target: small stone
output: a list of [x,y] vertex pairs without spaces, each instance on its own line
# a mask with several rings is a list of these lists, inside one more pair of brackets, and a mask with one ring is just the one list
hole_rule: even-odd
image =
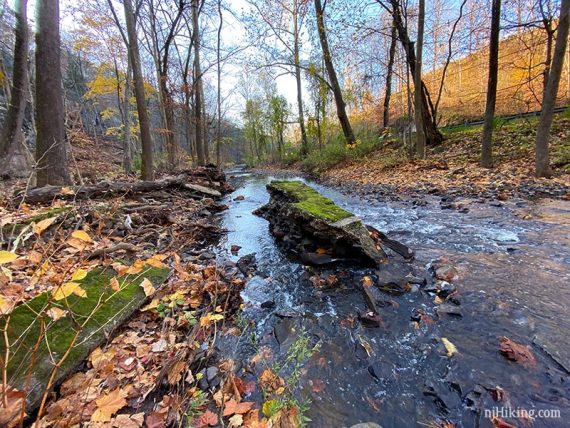
[[445,281],[452,281],[457,278],[458,274],[457,270],[452,266],[450,265],[442,265],[444,266],[437,267],[435,271],[435,275],[437,279]]
[[445,298],[451,294],[456,291],[456,287],[450,283],[446,281],[442,281],[438,283],[437,282],[436,288],[437,286],[437,293],[439,297]]
[[364,327],[373,328],[377,328],[381,327],[383,323],[382,322],[381,317],[373,312],[370,311],[363,314],[358,313],[358,317]]
[[361,423],[353,425],[349,428],[383,428],[382,426],[372,422],[367,422],[365,423]]
[[276,306],[275,302],[270,300],[271,301],[268,301],[264,302],[260,305],[262,309],[272,309]]
[[238,245],[232,245],[230,249],[232,253],[233,253],[237,254],[242,247]]
[[452,304],[445,303],[440,305],[436,308],[436,311],[439,316],[447,314],[448,315],[453,316],[462,317],[462,313],[461,309],[457,306]]
[[246,198],[242,195],[240,195],[238,196],[232,200],[236,201],[242,201]]

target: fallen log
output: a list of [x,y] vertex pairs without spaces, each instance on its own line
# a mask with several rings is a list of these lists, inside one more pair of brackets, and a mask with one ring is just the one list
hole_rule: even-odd
[[121,195],[132,195],[169,189],[179,189],[188,192],[189,196],[194,197],[199,197],[210,196],[221,197],[222,193],[218,190],[199,185],[188,183],[186,174],[182,174],[175,177],[167,177],[163,179],[155,181],[149,181],[127,182],[122,181],[110,182],[103,182],[90,186],[70,186],[66,187],[58,186],[47,186],[30,190],[25,193],[21,193],[12,198],[12,204],[17,205],[24,201],[27,203],[48,203],[56,199],[73,201],[84,199],[109,197]]
[[[337,206],[329,199],[324,197],[310,187],[299,181],[273,181],[267,187],[271,197],[268,204],[255,212],[269,221],[271,230],[274,236],[280,240],[286,248],[296,254],[306,263],[316,257],[308,257],[312,254],[328,254],[331,259],[348,260],[370,265],[377,265],[383,263],[386,259],[386,255],[383,250],[372,238],[364,225],[359,218]],[[323,256],[316,258],[329,260],[329,257]]]

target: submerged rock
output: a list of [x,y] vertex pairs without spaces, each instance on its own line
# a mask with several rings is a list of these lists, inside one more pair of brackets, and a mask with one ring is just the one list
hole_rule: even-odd
[[322,264],[344,259],[356,260],[364,264],[373,265],[378,265],[386,260],[386,255],[381,247],[370,235],[369,231],[359,218],[339,207],[310,187],[299,181],[273,181],[267,187],[271,197],[268,204],[255,212],[269,221],[271,231],[280,233],[274,233],[278,239],[282,239],[289,249],[303,259],[303,263]]

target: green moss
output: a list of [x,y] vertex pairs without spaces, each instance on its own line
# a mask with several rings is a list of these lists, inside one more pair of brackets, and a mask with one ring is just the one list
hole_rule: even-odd
[[[8,368],[9,384],[21,389],[30,370],[32,374],[28,399],[28,403],[33,406],[41,395],[53,368],[53,361],[58,362],[70,347],[78,331],[78,337],[68,356],[59,369],[56,379],[62,379],[80,364],[88,355],[90,351],[104,341],[109,333],[137,310],[146,298],[140,284],[143,278],[148,278],[156,287],[164,281],[169,273],[168,269],[150,268],[136,275],[129,275],[118,278],[120,284],[124,284],[120,292],[114,292],[110,287],[110,279],[115,276],[115,271],[98,269],[92,271],[80,282],[87,295],[86,297],[70,296],[66,300],[54,301],[50,293],[44,293],[18,307],[8,316],[0,317],[0,329],[7,329],[7,335],[10,343]],[[67,315],[54,322],[45,312],[51,308],[58,308],[68,311]],[[0,340],[0,356],[6,353],[6,341]],[[32,363],[33,351],[39,340],[39,346]]]
[[354,215],[335,205],[333,201],[321,195],[314,189],[299,181],[283,180],[285,181],[272,181],[269,187],[280,191],[295,201],[293,205],[314,216],[320,218],[333,222],[339,221],[346,218],[352,217]]

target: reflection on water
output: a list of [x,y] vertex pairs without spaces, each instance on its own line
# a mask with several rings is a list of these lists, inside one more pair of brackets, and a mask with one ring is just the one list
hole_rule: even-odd
[[[341,427],[360,422],[375,422],[387,427],[419,427],[448,419],[461,427],[492,426],[477,409],[505,406],[533,409],[561,409],[562,419],[535,420],[534,427],[564,427],[570,418],[570,393],[567,374],[561,364],[570,370],[570,346],[565,336],[570,329],[570,319],[567,315],[570,302],[570,203],[562,201],[544,203],[540,205],[507,203],[500,207],[471,203],[467,215],[439,208],[439,199],[429,197],[420,205],[413,201],[389,202],[363,200],[314,183],[308,183],[346,209],[361,217],[364,221],[414,248],[417,253],[416,268],[419,272],[432,260],[441,256],[449,257],[460,272],[459,287],[462,317],[445,316],[438,319],[433,298],[424,292],[414,292],[397,297],[386,295],[380,311],[385,325],[378,329],[365,329],[356,322],[353,326],[345,321],[366,308],[361,295],[349,278],[339,290],[319,291],[307,284],[305,268],[289,260],[275,244],[265,221],[251,212],[268,201],[265,186],[272,177],[236,171],[230,171],[237,189],[227,200],[230,209],[223,214],[223,226],[229,230],[218,251],[230,258],[230,245],[241,245],[240,255],[256,253],[261,276],[253,278],[244,292],[247,315],[255,320],[259,337],[268,337],[283,320],[278,314],[286,314],[289,325],[280,334],[292,334],[302,327],[321,342],[321,348],[306,365],[301,394],[312,399],[310,427]],[[530,346],[538,361],[536,369],[526,369],[507,360],[498,353],[498,341],[503,335]],[[418,328],[409,316],[420,308],[435,322]],[[459,353],[447,359],[441,340],[444,336],[456,345]],[[266,301],[276,302],[274,310],[264,310],[259,307]],[[497,388],[504,390],[503,401],[495,402]],[[527,212],[533,217],[522,221]],[[233,200],[243,194],[243,201]],[[358,269],[351,272],[358,279]]]

